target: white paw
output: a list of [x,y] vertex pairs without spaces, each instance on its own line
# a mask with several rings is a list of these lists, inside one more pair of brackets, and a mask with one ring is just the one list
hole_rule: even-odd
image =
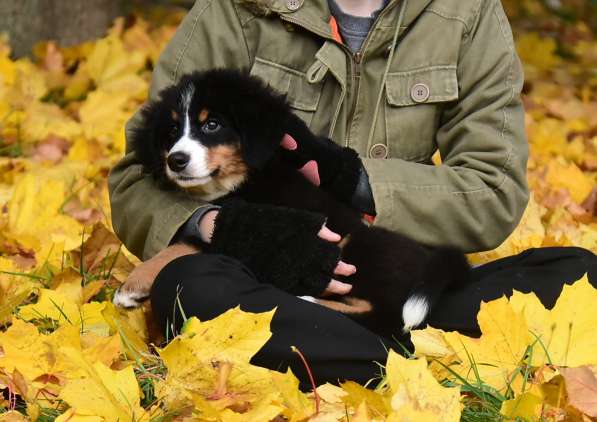
[[142,302],[146,300],[150,295],[140,292],[136,292],[124,291],[120,287],[115,294],[113,300],[113,302],[116,306],[127,309],[134,308],[141,306]]
[[414,328],[423,323],[429,311],[429,303],[425,297],[417,295],[410,296],[402,308],[402,316],[404,324],[403,331],[405,333],[410,332]]

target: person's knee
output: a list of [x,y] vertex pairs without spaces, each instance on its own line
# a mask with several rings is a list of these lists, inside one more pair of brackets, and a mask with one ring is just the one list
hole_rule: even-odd
[[152,288],[150,297],[154,317],[160,326],[164,327],[173,322],[178,327],[182,324],[184,317],[196,316],[201,319],[210,319],[233,307],[238,305],[238,298],[241,292],[258,282],[240,261],[222,255],[202,254],[195,254],[177,258],[164,267],[157,276]]

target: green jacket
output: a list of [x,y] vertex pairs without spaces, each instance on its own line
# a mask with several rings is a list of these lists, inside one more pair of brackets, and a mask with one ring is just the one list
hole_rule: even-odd
[[[153,75],[150,98],[188,72],[217,67],[245,68],[266,80],[275,89],[286,94],[292,107],[316,133],[329,136],[337,143],[352,147],[361,155],[371,183],[377,212],[376,225],[396,230],[428,244],[455,244],[470,252],[490,249],[499,245],[516,226],[529,199],[525,174],[528,149],[524,129],[524,113],[519,95],[524,81],[521,66],[516,53],[510,28],[499,0],[404,0],[406,5],[393,57],[389,64],[384,91],[380,90],[402,3],[392,0],[380,14],[358,54],[352,54],[349,49],[334,40],[327,0],[197,0],[160,58]],[[150,177],[144,175],[131,149],[109,175],[113,227],[130,251],[146,260],[167,246],[179,228],[204,203],[183,194],[159,190]],[[429,159],[438,148],[444,164],[434,167]],[[127,131],[137,124],[138,114],[127,123]],[[373,138],[368,139],[375,119]]]

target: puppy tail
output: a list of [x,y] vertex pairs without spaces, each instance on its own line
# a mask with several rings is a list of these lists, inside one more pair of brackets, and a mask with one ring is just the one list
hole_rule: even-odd
[[415,286],[411,291],[407,300],[402,308],[403,330],[406,333],[415,328],[424,322],[433,306],[437,302],[444,292],[449,287],[456,288],[468,284],[470,277],[470,266],[464,254],[459,249],[450,247],[439,247],[432,249],[421,283]]

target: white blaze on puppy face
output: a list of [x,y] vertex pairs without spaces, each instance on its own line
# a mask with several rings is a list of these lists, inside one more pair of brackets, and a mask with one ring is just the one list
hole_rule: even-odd
[[193,138],[191,132],[191,122],[189,109],[194,92],[194,88],[191,84],[184,92],[181,98],[181,107],[183,111],[183,134],[174,144],[168,152],[168,155],[173,153],[180,152],[184,153],[189,156],[189,163],[182,171],[178,172],[174,171],[168,166],[166,166],[166,173],[169,178],[182,187],[190,187],[204,184],[210,181],[210,171],[208,167],[208,149],[201,144],[199,140]]

